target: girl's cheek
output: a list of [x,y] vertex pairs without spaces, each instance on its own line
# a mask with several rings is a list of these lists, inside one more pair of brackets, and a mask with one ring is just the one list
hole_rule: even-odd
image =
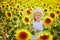
[[37,18],[36,14],[35,17],[36,18]]
[[42,15],[38,16],[41,18],[42,18]]
[[41,16],[38,16],[39,19]]

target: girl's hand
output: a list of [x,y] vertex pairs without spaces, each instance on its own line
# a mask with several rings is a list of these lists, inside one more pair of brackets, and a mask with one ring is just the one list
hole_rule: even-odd
[[32,27],[29,28],[30,32],[31,31],[35,29]]
[[36,30],[36,33],[40,32],[40,30]]

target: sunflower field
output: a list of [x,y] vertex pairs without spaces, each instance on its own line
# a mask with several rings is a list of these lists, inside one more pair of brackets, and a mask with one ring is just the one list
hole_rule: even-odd
[[32,30],[31,32],[29,28],[34,25],[32,23],[33,18],[32,17],[33,9],[37,8],[37,7],[42,9],[44,13],[44,16],[42,20],[44,25],[44,27],[43,31],[38,34],[35,35],[38,35],[37,40],[60,40],[60,0],[0,0],[0,40],[31,40],[32,33],[33,34],[34,34],[36,33]]

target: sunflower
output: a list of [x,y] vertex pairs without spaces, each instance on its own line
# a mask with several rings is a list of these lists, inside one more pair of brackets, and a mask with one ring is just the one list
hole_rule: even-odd
[[19,11],[17,8],[15,8],[13,9],[14,13],[15,13]]
[[39,6],[37,2],[35,3],[33,4],[35,4],[34,7],[35,8],[37,8]]
[[43,22],[45,26],[49,26],[52,25],[52,21],[53,23],[52,19],[47,17],[48,18],[45,18]]
[[46,6],[48,4],[44,3],[43,6]]
[[30,9],[32,7],[29,5],[26,7]]
[[0,5],[0,10],[1,12],[2,8]]
[[15,6],[18,8],[20,8],[20,5]]
[[48,8],[48,9],[52,10],[53,9],[53,5],[49,5]]
[[60,10],[60,5],[59,8]]
[[41,5],[44,9],[45,8],[47,7],[47,3],[46,2],[42,2]]
[[7,8],[11,5],[8,4],[6,4],[6,8]]
[[1,4],[5,4],[5,2],[1,2]]
[[60,10],[58,8],[56,11],[57,14],[60,14]]
[[9,1],[11,2],[12,0]]
[[45,14],[48,10],[47,8],[44,8],[44,9]]
[[30,24],[31,18],[30,17],[26,15],[26,17],[25,15],[22,19],[24,24]]
[[17,3],[20,4],[21,0],[16,0]]
[[20,4],[16,3],[16,5],[14,6],[16,9],[20,9]]
[[5,13],[6,17],[10,19],[11,17],[12,19],[12,15],[11,12],[7,11]]
[[22,7],[27,7],[27,6],[26,2],[25,4],[22,4]]
[[5,8],[5,4],[2,4],[1,7],[4,8]]
[[30,2],[30,0],[26,0],[26,2]]
[[22,29],[18,30],[17,29],[15,36],[16,39],[19,40],[27,40],[31,39],[31,34],[28,30]]
[[24,7],[22,6],[21,5],[20,11],[23,12],[24,11]]
[[20,10],[23,12],[23,9]]
[[56,19],[56,14],[54,12],[50,12],[49,16],[53,19]]
[[9,6],[9,10],[12,11],[13,11],[13,7],[11,6]]
[[38,40],[53,40],[53,36],[49,33],[51,32],[46,32],[44,33],[40,33],[40,34],[37,39]]
[[26,11],[29,16],[31,13],[31,12],[32,11],[28,10]]
[[15,1],[12,1],[10,3],[13,7],[15,3]]
[[19,14],[22,18],[23,13],[21,12],[19,12]]
[[7,2],[5,1],[3,2],[1,2],[1,4],[5,4]]

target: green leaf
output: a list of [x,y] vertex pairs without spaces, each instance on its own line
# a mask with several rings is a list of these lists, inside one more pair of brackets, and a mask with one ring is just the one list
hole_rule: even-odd
[[60,36],[60,32],[58,32],[58,36]]
[[13,39],[14,38],[15,30],[12,30],[10,36],[9,35],[9,40]]
[[18,18],[14,17],[13,20],[16,21],[17,19]]
[[6,30],[8,31],[12,29],[12,27],[11,26],[7,26],[7,29]]
[[30,33],[33,35],[35,35],[35,31],[34,30]]
[[54,35],[53,40],[57,40],[57,37],[55,36]]

